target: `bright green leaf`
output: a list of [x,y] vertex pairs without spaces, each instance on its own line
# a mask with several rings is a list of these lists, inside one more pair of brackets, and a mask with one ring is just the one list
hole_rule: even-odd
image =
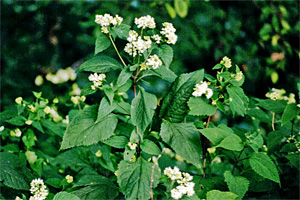
[[229,95],[230,99],[229,105],[231,110],[234,116],[236,112],[239,115],[244,116],[246,113],[246,109],[248,106],[249,100],[247,96],[244,93],[243,89],[239,87],[235,86],[227,86],[226,89]]
[[141,144],[140,146],[142,150],[143,151],[151,155],[158,155],[162,152],[161,151],[157,145],[152,141],[147,139],[145,139]]
[[105,73],[111,71],[109,70],[113,70],[122,69],[122,65],[119,62],[112,58],[108,56],[102,55],[98,55],[85,62],[75,71],[79,72],[84,71],[100,73]]
[[217,127],[219,128],[207,128],[199,130],[207,139],[211,141],[213,145],[217,145],[228,136],[232,134],[234,134],[232,130],[227,127],[228,128]]
[[188,2],[185,0],[174,0],[174,6],[177,14],[182,18],[186,17],[188,13]]
[[169,45],[165,44],[159,47],[159,58],[163,61],[164,65],[168,70],[169,68],[169,67],[173,59],[173,50]]
[[122,69],[121,73],[119,75],[117,80],[116,85],[119,87],[125,84],[132,75],[134,73],[131,71],[129,71],[129,66],[127,66],[123,69]]
[[250,160],[250,165],[255,172],[263,177],[271,180],[275,182],[280,183],[279,175],[277,169],[275,165],[272,161],[270,157],[266,154],[261,152],[257,153],[255,153],[250,157],[249,162]]
[[168,3],[165,3],[165,8],[166,8],[168,13],[173,20],[176,16],[176,12],[174,8]]
[[283,112],[287,104],[288,103],[284,100],[279,100],[263,99],[257,99],[257,98],[254,100],[258,101],[258,106],[259,106],[267,110],[272,111],[276,113],[280,113]]
[[259,133],[257,132],[253,134],[248,137],[247,138],[247,143],[257,154],[258,152],[258,150],[263,146],[264,142],[262,135]]
[[[145,160],[141,158],[142,157],[138,158],[136,162],[122,161],[120,163],[118,167],[118,183],[122,192],[128,200],[137,199],[150,199],[150,183],[153,163],[145,161]],[[159,181],[158,181],[161,175],[160,174],[160,170],[157,165],[156,165],[154,169],[153,180],[153,189],[156,187]]]
[[236,199],[240,200],[243,199],[243,198],[245,194],[248,190],[249,185],[249,181],[245,178],[240,176],[233,176],[230,171],[226,171],[224,174],[225,180],[227,184],[230,191],[231,192],[236,194],[240,196]]
[[25,117],[21,116],[18,116],[14,117],[8,120],[6,120],[7,123],[17,126],[21,126],[25,125],[25,121],[27,120]]
[[101,33],[100,33],[97,38],[96,40],[95,47],[95,53],[94,53],[95,55],[105,50],[110,47],[111,43],[109,39],[105,34]]
[[272,121],[271,117],[262,110],[259,108],[251,108],[251,109],[247,111],[247,114],[261,121],[266,123],[270,123]]
[[73,194],[66,192],[62,191],[64,192],[60,192],[55,195],[53,199],[54,200],[72,200],[70,199],[75,200],[79,200],[81,199],[77,196]]
[[105,141],[102,142],[104,143],[115,148],[120,148],[118,149],[126,148],[124,147],[128,144],[129,140],[124,136],[114,136],[110,138]]
[[200,135],[193,123],[172,123],[165,121],[162,122],[160,134],[164,142],[168,144],[174,149],[176,153],[190,163],[198,167],[200,166],[202,155],[202,151],[201,144]]
[[207,200],[234,200],[238,198],[238,195],[231,192],[224,192],[217,190],[212,190],[207,193]]
[[234,134],[232,134],[228,136],[222,140],[220,144],[215,147],[221,147],[228,150],[236,151],[240,151],[244,148],[244,144],[243,146],[242,141],[240,137]]
[[285,108],[281,119],[282,119],[281,125],[283,126],[286,122],[290,121],[294,118],[299,114],[299,107],[297,107],[296,103],[290,103],[292,104],[287,104],[286,108]]
[[151,75],[159,77],[162,79],[172,83],[176,79],[177,75],[172,71],[163,66],[162,66],[158,68],[154,70],[154,69],[147,70],[142,72],[141,76],[153,76]]
[[115,33],[116,33],[119,38],[127,40],[126,39],[128,38],[130,29],[131,28],[130,26],[125,24],[120,24],[122,25],[119,25],[115,27],[112,28]]
[[209,104],[206,102],[201,98],[197,97],[191,97],[189,101],[188,102],[189,109],[192,110],[189,113],[190,115],[203,116],[203,115],[210,116],[214,114],[215,114],[216,110],[216,107],[215,107],[210,104]]

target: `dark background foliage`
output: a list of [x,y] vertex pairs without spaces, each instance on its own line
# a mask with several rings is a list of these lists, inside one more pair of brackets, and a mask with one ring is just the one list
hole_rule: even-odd
[[[296,91],[296,83],[299,79],[299,1],[244,1],[240,2],[230,1],[223,2],[219,1],[189,1],[188,15],[183,19],[177,15],[173,20],[169,15],[164,3],[174,4],[172,1],[96,1],[92,0],[80,1],[21,1],[3,0],[1,6],[1,110],[9,106],[16,97],[21,96],[29,99],[32,90],[47,92],[46,97],[53,98],[66,92],[70,85],[62,85],[54,86],[48,82],[40,87],[35,86],[34,81],[35,77],[40,74],[44,75],[48,72],[54,72],[60,68],[71,66],[75,69],[85,60],[93,55],[95,41],[99,28],[94,22],[95,14],[111,13],[121,15],[127,24],[133,23],[135,17],[149,14],[155,17],[158,26],[165,21],[172,22],[177,29],[178,42],[174,48],[174,60],[170,68],[176,73],[189,72],[201,68],[205,68],[206,72],[212,73],[211,69],[222,57],[226,55],[242,68],[247,78],[244,87],[245,93],[251,96],[263,97],[270,87],[285,88],[287,93]],[[272,53],[284,53],[284,59],[275,61],[271,59]],[[278,35],[279,39],[276,45],[272,45],[273,35]],[[78,80],[80,86],[81,75]],[[288,26],[281,22],[286,21]],[[280,75],[277,81],[276,75]]]

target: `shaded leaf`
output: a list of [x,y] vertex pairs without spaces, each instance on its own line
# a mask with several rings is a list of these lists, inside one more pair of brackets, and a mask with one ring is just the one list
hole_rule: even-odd
[[243,198],[245,194],[248,190],[249,185],[249,181],[244,177],[238,176],[233,176],[230,171],[226,171],[224,174],[225,180],[227,184],[230,191],[231,192],[236,194],[240,197],[236,198],[239,200],[243,199]]
[[290,103],[292,104],[288,104],[284,110],[281,120],[282,120],[281,125],[283,126],[286,122],[290,121],[294,118],[299,114],[299,107],[297,107],[296,103]]
[[84,71],[100,73],[105,73],[111,71],[109,70],[113,70],[122,69],[122,65],[119,62],[112,58],[108,56],[102,55],[98,55],[85,62],[75,71],[79,72]]
[[243,89],[239,87],[235,86],[227,86],[226,89],[229,95],[230,99],[229,105],[232,112],[235,117],[235,113],[239,115],[244,116],[246,113],[246,109],[248,106],[249,100],[247,96],[244,93]]

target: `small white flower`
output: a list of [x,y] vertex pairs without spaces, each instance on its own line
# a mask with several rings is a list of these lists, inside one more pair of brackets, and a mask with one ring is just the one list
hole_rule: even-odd
[[129,146],[131,150],[135,150],[137,146],[137,144],[132,142],[128,142],[128,146]]
[[155,40],[155,43],[160,44],[160,42],[162,39],[163,38],[159,35],[157,34],[150,37]]
[[208,87],[205,94],[208,100],[209,99],[211,98],[213,94],[213,90],[209,88]]
[[223,58],[220,62],[220,64],[222,64],[227,68],[231,68],[232,64],[231,63],[231,59],[230,59],[226,56],[224,57]]
[[99,149],[95,154],[96,157],[101,157],[102,155],[102,153]]
[[95,74],[90,74],[90,77],[89,75],[88,79],[93,82],[94,85],[91,86],[93,90],[97,89],[95,88],[100,86],[102,85],[102,81],[106,78],[105,74],[101,74],[93,73]]
[[102,15],[96,15],[96,17],[95,22],[100,25],[103,26],[109,26],[112,22],[114,18],[109,14],[106,14]]
[[46,198],[48,194],[48,190],[46,188],[42,179],[38,178],[39,179],[35,179],[30,183],[31,189],[30,187],[30,192],[35,196],[31,196],[30,199],[37,200],[42,200],[46,199]]
[[136,24],[138,28],[143,28],[144,30],[147,26],[147,28],[151,28],[152,29],[156,27],[156,25],[154,19],[154,18],[149,15],[145,16],[143,16],[139,18],[135,18],[135,24]]
[[163,25],[164,26],[160,32],[160,33],[166,37],[166,43],[171,44],[175,44],[177,40],[177,35],[175,34],[176,30],[173,25],[172,23],[164,22]]
[[25,124],[30,125],[34,122],[33,121],[29,119],[25,122]]
[[136,31],[132,30],[130,30],[129,33],[129,38],[128,36],[127,41],[131,42],[137,40],[138,36],[138,33]]
[[14,137],[20,137],[22,133],[20,129],[18,128],[14,130],[12,130],[10,131],[10,135]]
[[23,98],[21,97],[19,97],[15,99],[15,102],[20,105],[22,104]]
[[124,49],[125,52],[134,57],[137,55],[137,51],[133,44],[131,43],[127,43]]
[[6,127],[2,126],[0,128],[0,132],[2,132],[5,128]]
[[171,197],[176,200],[181,198],[183,195],[181,192],[182,191],[180,191],[176,188],[175,188],[171,190]]
[[64,178],[66,179],[68,183],[72,183],[73,181],[73,176],[68,175]]
[[42,110],[47,114],[49,114],[51,110],[52,109],[48,106],[47,106]]
[[42,76],[40,75],[38,75],[35,79],[34,83],[35,81],[35,85],[39,86],[42,85],[44,80]]
[[284,94],[287,92],[283,89],[280,89],[272,88],[272,92],[270,94],[269,92],[266,94],[266,98],[267,97],[273,100],[282,100],[284,98],[283,95]]
[[196,84],[194,90],[195,91],[191,94],[196,97],[197,97],[201,96],[206,93],[206,91],[208,87],[208,86],[207,82],[203,81],[205,82],[201,81],[200,84]]
[[162,62],[156,54],[155,54],[151,56],[146,60],[146,65],[149,66],[150,66],[154,69],[155,69],[159,68],[162,64]]
[[241,70],[239,73],[238,71],[235,77],[235,80],[238,81],[239,81],[243,78],[243,74]]

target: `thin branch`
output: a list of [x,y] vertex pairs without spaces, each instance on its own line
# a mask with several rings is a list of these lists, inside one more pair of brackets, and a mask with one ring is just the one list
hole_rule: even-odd
[[109,38],[111,42],[112,43],[115,50],[121,61],[124,66],[126,66],[126,65],[119,52],[111,36],[111,34],[109,34]]
[[274,126],[275,120],[275,113],[273,113],[272,116],[272,130],[275,131],[275,124]]
[[128,111],[124,108],[118,103],[117,104],[118,106],[128,114],[130,115],[130,112]]
[[[205,175],[206,161],[206,152],[207,154],[206,149],[205,140],[201,141],[203,142],[202,146],[203,152],[203,178],[205,178],[206,174]],[[210,121],[212,116],[209,116],[207,121],[206,128],[210,127],[209,126]]]
[[155,166],[158,165],[158,161],[159,159],[162,155],[165,150],[165,148],[163,148],[162,152],[159,154],[157,158],[152,167],[151,177],[150,182],[150,199],[153,200],[153,188],[152,190],[153,185],[154,179],[153,180]]
[[240,160],[240,158],[245,148],[243,148],[238,156],[238,157],[235,163],[231,173],[233,174],[236,167],[239,161],[240,162],[241,160],[245,160],[243,159]]

